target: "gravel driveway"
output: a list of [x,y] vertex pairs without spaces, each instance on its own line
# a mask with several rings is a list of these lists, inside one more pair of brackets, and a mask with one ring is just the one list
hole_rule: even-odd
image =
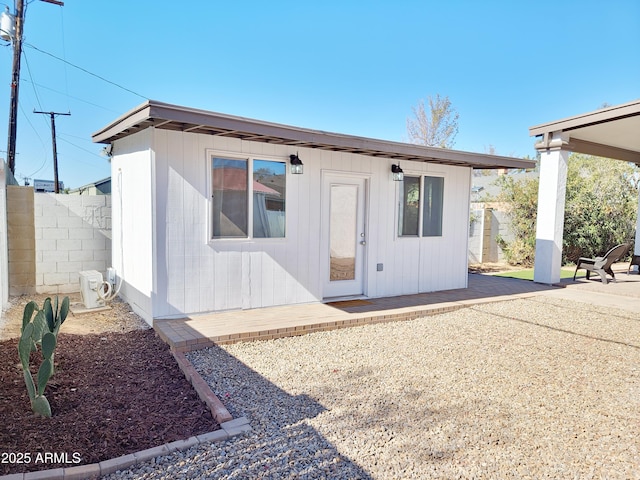
[[215,347],[187,355],[234,417],[246,415],[254,430],[248,435],[159,458],[110,478],[208,478],[231,479],[260,478],[398,479],[463,478],[577,478],[640,479],[640,316],[636,313],[606,309],[541,295],[536,297],[482,305],[419,320],[359,327],[276,340]]

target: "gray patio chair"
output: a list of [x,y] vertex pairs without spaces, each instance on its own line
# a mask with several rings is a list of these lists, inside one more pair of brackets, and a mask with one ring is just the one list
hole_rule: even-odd
[[582,268],[586,270],[586,275],[587,281],[590,277],[590,273],[594,272],[600,275],[603,284],[607,284],[608,282],[606,274],[610,274],[614,283],[616,281],[614,273],[611,268],[612,264],[621,258],[627,253],[629,246],[628,244],[619,244],[612,248],[601,257],[589,258],[580,257],[576,265],[576,270],[573,279],[575,281],[577,271]]

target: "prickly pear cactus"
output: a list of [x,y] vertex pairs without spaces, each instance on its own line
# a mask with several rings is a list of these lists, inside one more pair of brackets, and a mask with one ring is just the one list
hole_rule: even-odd
[[[26,305],[23,314],[23,321],[20,339],[18,343],[18,351],[24,378],[33,411],[45,417],[51,417],[51,410],[50,405],[44,393],[47,384],[54,372],[54,357],[57,344],[57,335],[62,324],[66,319],[69,309],[69,298],[65,297],[59,310],[57,296],[53,308],[50,297],[46,299],[41,310],[33,300]],[[31,353],[36,350],[39,345],[43,361],[37,372],[36,381],[32,376],[29,363]]]

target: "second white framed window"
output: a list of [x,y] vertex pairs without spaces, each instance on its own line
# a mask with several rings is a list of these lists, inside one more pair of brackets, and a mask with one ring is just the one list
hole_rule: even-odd
[[405,174],[400,186],[400,194],[398,224],[398,237],[442,237],[444,185],[444,178],[439,176],[413,176]]

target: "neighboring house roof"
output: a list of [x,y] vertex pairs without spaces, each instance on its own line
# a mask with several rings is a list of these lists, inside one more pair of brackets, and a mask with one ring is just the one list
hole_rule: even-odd
[[498,174],[474,176],[472,177],[471,202],[490,201],[494,202],[502,190],[501,187],[498,183],[498,179],[503,176],[510,177],[518,181],[527,180],[538,177],[539,173],[538,171],[512,171],[502,175]]
[[99,190],[102,185],[110,184],[111,180],[111,177],[106,177],[106,178],[90,183],[74,189],[70,189],[68,193],[75,193],[82,192],[89,189],[93,187],[97,188]]
[[93,142],[107,144],[150,127],[178,131],[231,137],[246,140],[353,153],[402,161],[418,161],[486,169],[495,168],[533,168],[535,161],[514,158],[468,152],[333,133],[290,126],[168,104],[150,100],[123,115],[110,124],[92,135]]
[[570,151],[609,158],[632,162],[640,165],[640,109],[640,100],[612,107],[608,107],[591,112],[531,127],[529,130],[530,136],[538,136],[539,140],[534,147],[541,151],[557,147]]
[[[216,190],[239,191],[246,191],[247,187],[247,174],[246,170],[235,168],[228,168],[216,169],[213,178],[213,189]],[[279,192],[255,180],[253,182],[253,192],[263,193],[269,195],[280,196]]]

